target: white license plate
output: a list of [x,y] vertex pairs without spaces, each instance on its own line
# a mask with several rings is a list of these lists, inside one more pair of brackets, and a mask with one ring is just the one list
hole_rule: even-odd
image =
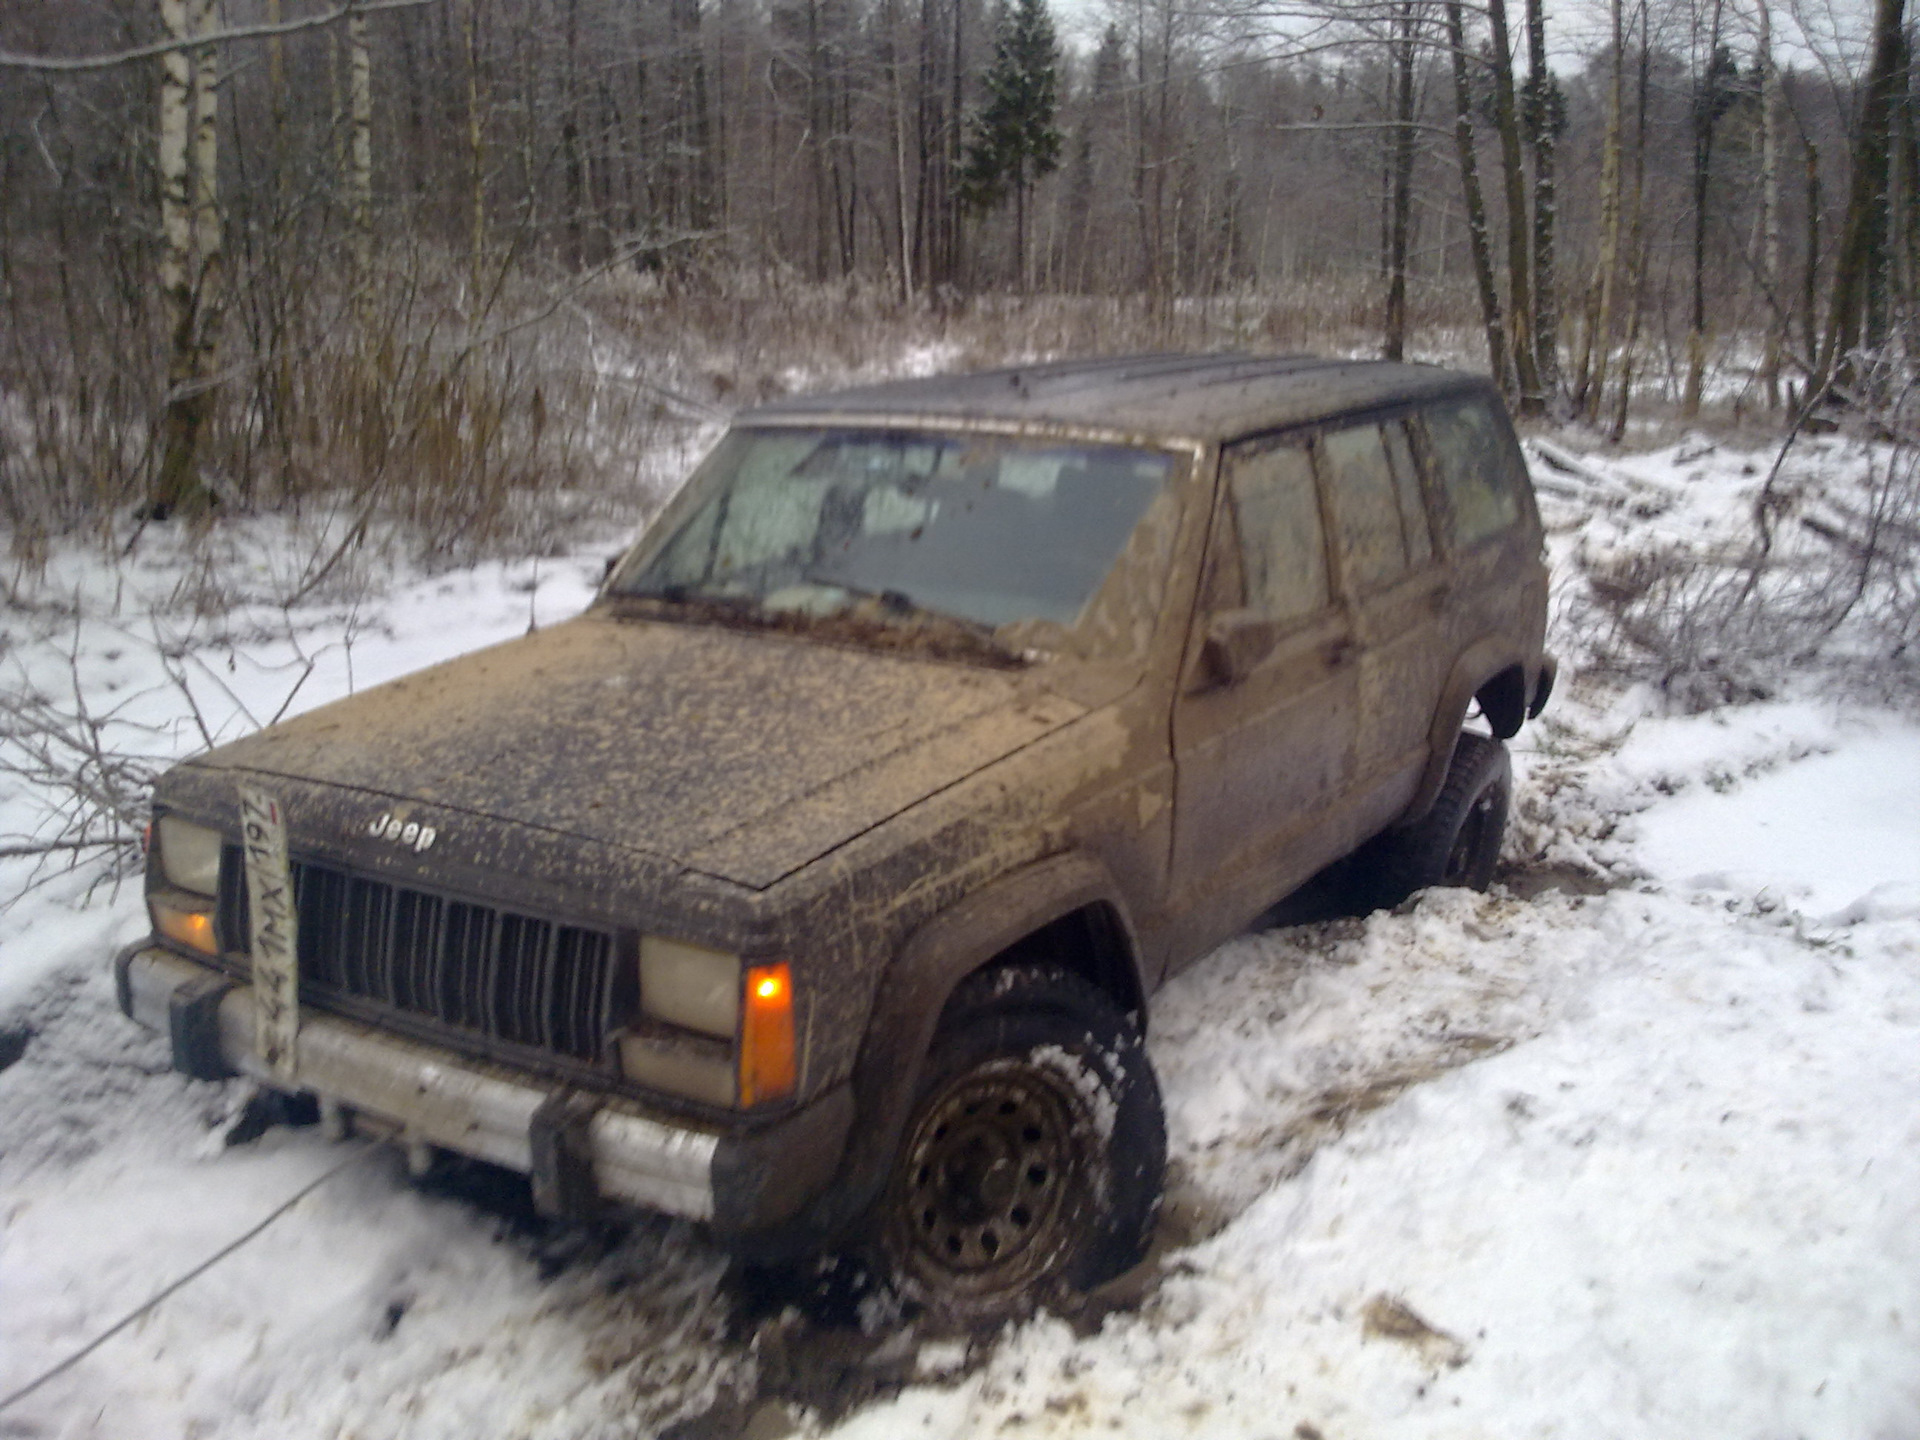
[[243,780],[238,786],[251,921],[249,941],[256,1012],[256,1049],[274,1079],[292,1084],[297,1076],[298,986],[297,916],[287,853],[285,815],[277,798]]

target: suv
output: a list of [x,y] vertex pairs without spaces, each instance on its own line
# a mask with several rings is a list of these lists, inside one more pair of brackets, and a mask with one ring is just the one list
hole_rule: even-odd
[[625,1203],[699,1219],[740,1252],[772,1257],[876,1240],[903,1288],[956,1315],[987,1315],[1114,1275],[1143,1255],[1158,1207],[1165,1149],[1160,1096],[1141,1044],[1149,994],[1335,860],[1381,905],[1428,884],[1487,885],[1498,853],[1511,782],[1504,745],[1550,691],[1542,536],[1526,472],[1498,394],[1481,379],[1401,364],[1222,356],[1109,359],[913,381],[776,403],[743,415],[577,619],[342,700],[176,766],[158,782],[147,894],[155,933],[116,961],[121,1009],[170,1035],[176,1068],[317,1097],[328,1131],[393,1138],[422,1169],[443,1149],[526,1172],[542,1210],[570,1217]]

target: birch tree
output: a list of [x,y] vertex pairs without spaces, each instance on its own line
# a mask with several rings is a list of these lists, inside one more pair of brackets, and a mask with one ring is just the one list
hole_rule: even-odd
[[1646,1],[1641,0],[1637,7],[1641,43],[1638,50],[1635,118],[1634,170],[1629,199],[1631,217],[1628,229],[1626,291],[1628,303],[1627,329],[1621,349],[1615,411],[1607,434],[1615,444],[1624,436],[1631,400],[1637,349],[1643,312],[1647,256],[1645,229],[1645,177],[1647,142],[1647,119],[1651,64],[1651,40]]
[[369,303],[371,290],[373,207],[372,184],[372,76],[367,17],[357,10],[347,20],[350,109],[350,140],[348,149],[347,204],[353,244],[352,253],[356,294],[363,309]]
[[222,231],[218,192],[218,55],[211,43],[188,48],[183,43],[210,37],[220,28],[219,0],[159,0],[160,19],[169,39],[179,44],[161,57],[158,150],[162,228],[159,282],[170,335],[166,401],[162,419],[161,461],[150,505],[155,516],[204,511],[212,497],[197,464],[197,445],[215,400],[214,379],[221,311]]
[[1460,0],[1446,0],[1445,19],[1455,98],[1455,141],[1462,188],[1468,238],[1488,352],[1489,373],[1503,390],[1510,389],[1505,330],[1494,272],[1485,203],[1479,180],[1473,118],[1473,89],[1470,82]]
[[1491,56],[1495,121],[1499,135],[1507,215],[1507,244],[1512,348],[1519,391],[1519,407],[1523,413],[1538,414],[1544,406],[1532,325],[1534,310],[1530,280],[1528,218],[1519,124],[1512,74],[1513,56],[1505,0],[1489,0],[1488,9],[1492,43]]
[[1534,167],[1532,246],[1533,269],[1531,279],[1534,308],[1531,331],[1539,389],[1545,393],[1557,392],[1560,382],[1558,346],[1559,308],[1555,252],[1557,208],[1556,185],[1556,148],[1558,132],[1564,125],[1564,100],[1546,62],[1544,0],[1525,0],[1529,70],[1523,110],[1527,140]]
[[1623,20],[1623,0],[1610,0],[1611,52],[1609,59],[1608,109],[1602,152],[1600,211],[1600,247],[1590,291],[1592,302],[1586,327],[1585,356],[1578,375],[1575,410],[1589,419],[1597,418],[1606,387],[1611,356],[1615,284],[1619,269],[1625,73],[1625,38]]

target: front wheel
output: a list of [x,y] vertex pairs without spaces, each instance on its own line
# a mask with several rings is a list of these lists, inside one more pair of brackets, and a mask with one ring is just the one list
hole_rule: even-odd
[[986,972],[963,981],[942,1017],[884,1201],[882,1239],[897,1280],[907,1292],[950,1320],[975,1321],[1017,1314],[1066,1290],[1085,1290],[1123,1271],[1144,1256],[1159,1206],[1165,1159],[1164,1123],[1158,1086],[1136,1029],[1096,987],[1056,965],[1019,965]]

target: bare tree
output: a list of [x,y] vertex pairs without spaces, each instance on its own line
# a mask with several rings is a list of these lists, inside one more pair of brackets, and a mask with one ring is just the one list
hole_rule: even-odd
[[1506,350],[1506,334],[1494,272],[1485,205],[1479,180],[1473,118],[1473,94],[1468,72],[1468,59],[1459,0],[1446,0],[1445,15],[1455,99],[1455,137],[1470,251],[1487,345],[1489,371],[1497,383],[1508,389],[1510,375]]
[[1761,380],[1769,409],[1780,408],[1780,380],[1785,334],[1789,311],[1783,292],[1783,277],[1779,159],[1780,127],[1780,79],[1772,44],[1772,0],[1755,0],[1757,23],[1756,66],[1759,73],[1760,99],[1762,215],[1759,283],[1768,301],[1770,315],[1764,339]]
[[1523,113],[1528,148],[1533,158],[1534,176],[1532,248],[1532,294],[1534,309],[1531,330],[1539,388],[1548,395],[1558,391],[1560,383],[1559,349],[1559,304],[1555,251],[1557,208],[1556,183],[1556,150],[1558,133],[1564,122],[1564,103],[1546,60],[1544,0],[1525,0],[1529,69]]
[[1611,39],[1606,129],[1603,145],[1601,177],[1599,253],[1589,291],[1591,300],[1584,344],[1585,356],[1579,369],[1575,397],[1575,411],[1590,419],[1597,418],[1606,388],[1611,350],[1616,282],[1619,270],[1625,75],[1625,30],[1623,22],[1623,0],[1610,0]]
[[1495,121],[1499,136],[1507,214],[1509,305],[1512,345],[1519,391],[1519,406],[1523,413],[1536,414],[1545,408],[1533,326],[1535,311],[1532,297],[1526,199],[1519,121],[1512,77],[1513,51],[1508,30],[1505,0],[1489,0],[1488,13],[1490,22]]
[[1401,0],[1395,22],[1395,39],[1392,49],[1394,76],[1394,127],[1392,151],[1390,217],[1387,255],[1389,279],[1386,306],[1384,356],[1396,362],[1404,358],[1407,323],[1407,267],[1416,140],[1415,134],[1414,81],[1418,28],[1413,0]]
[[1714,135],[1718,123],[1733,100],[1734,63],[1721,44],[1723,0],[1713,0],[1702,59],[1696,64],[1692,109],[1693,205],[1690,326],[1687,344],[1687,371],[1681,411],[1690,418],[1699,413],[1707,348],[1706,323],[1706,243]]
[[1826,332],[1818,363],[1822,381],[1845,380],[1852,374],[1850,357],[1858,344],[1875,345],[1882,337],[1873,304],[1875,285],[1884,260],[1889,206],[1889,155],[1897,99],[1905,90],[1904,0],[1877,0],[1873,28],[1873,47],[1852,148],[1852,180],[1834,278]]

